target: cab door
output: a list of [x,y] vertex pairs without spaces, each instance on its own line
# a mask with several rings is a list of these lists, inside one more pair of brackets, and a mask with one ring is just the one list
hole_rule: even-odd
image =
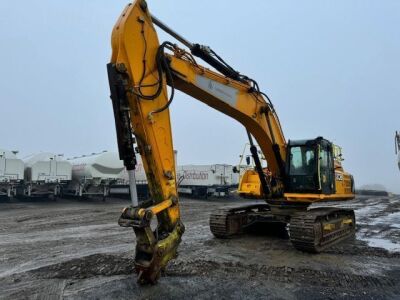
[[319,144],[319,179],[321,191],[324,194],[331,194],[335,193],[334,168],[334,163],[333,159],[332,146],[328,144]]
[[296,193],[319,193],[320,191],[318,166],[317,161],[317,147],[312,144],[310,145],[290,146],[288,153],[289,157],[288,159],[289,163],[287,164],[288,172],[287,170],[288,176],[286,180],[286,191]]

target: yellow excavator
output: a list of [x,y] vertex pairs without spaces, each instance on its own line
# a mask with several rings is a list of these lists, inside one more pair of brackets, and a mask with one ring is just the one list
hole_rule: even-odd
[[[118,222],[120,226],[132,227],[136,236],[135,266],[139,283],[155,283],[168,262],[177,256],[177,251],[184,229],[180,217],[175,162],[169,108],[177,89],[240,122],[246,129],[255,166],[255,170],[248,170],[242,177],[238,193],[249,198],[261,198],[265,200],[215,210],[210,217],[210,229],[216,238],[224,238],[243,233],[251,224],[260,223],[266,226],[271,223],[288,224],[290,239],[295,248],[303,251],[318,252],[354,234],[355,230],[354,210],[333,208],[310,208],[310,204],[322,201],[341,201],[355,198],[353,177],[342,169],[340,148],[321,137],[309,140],[292,140],[286,141],[275,109],[267,95],[263,93],[255,80],[238,72],[209,47],[190,42],[151,14],[145,0],[138,0],[126,6],[112,31],[112,60],[107,66],[120,157],[124,162],[129,174],[132,205],[124,209]],[[136,162],[135,153],[140,153],[146,173],[152,200],[138,204],[134,174]],[[167,41],[160,44],[154,25],[158,27],[184,45],[186,49]],[[257,144],[268,162],[268,173],[262,168],[257,149]],[[199,58],[213,68],[205,67],[199,63]]]

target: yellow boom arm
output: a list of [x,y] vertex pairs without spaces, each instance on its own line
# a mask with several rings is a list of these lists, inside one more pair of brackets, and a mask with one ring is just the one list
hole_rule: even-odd
[[[112,58],[108,66],[111,94],[116,122],[120,155],[129,171],[134,168],[132,134],[136,137],[137,149],[142,158],[148,181],[152,202],[138,206],[136,201],[133,206],[125,209],[119,221],[120,225],[133,228],[137,237],[135,262],[140,282],[155,282],[161,269],[165,267],[168,261],[176,256],[177,250],[184,228],[180,220],[173,146],[169,111],[168,107],[172,100],[167,94],[167,83],[171,88],[171,95],[176,88],[240,122],[248,130],[249,138],[254,137],[268,161],[268,166],[275,179],[273,184],[264,187],[265,197],[275,197],[283,195],[283,184],[282,179],[286,154],[286,142],[277,116],[272,106],[252,84],[250,79],[243,77],[234,79],[203,67],[197,63],[191,54],[168,42],[160,45],[146,1],[136,1],[126,7],[112,31]],[[149,227],[153,216],[157,217],[158,224],[155,230]]]

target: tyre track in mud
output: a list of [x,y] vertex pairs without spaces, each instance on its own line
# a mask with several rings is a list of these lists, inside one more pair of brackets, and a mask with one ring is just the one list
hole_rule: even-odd
[[[85,203],[67,202],[42,204],[36,209],[34,204],[24,205],[18,202],[18,209],[0,210],[3,225],[0,235],[6,235],[0,254],[1,261],[19,262],[21,268],[9,269],[7,275],[0,278],[0,298],[25,299],[95,299],[122,299],[181,298],[208,299],[217,297],[223,299],[259,298],[288,299],[340,298],[347,299],[395,299],[400,293],[399,281],[400,275],[400,253],[367,246],[367,242],[359,240],[350,240],[345,244],[336,246],[316,256],[294,251],[288,240],[257,234],[229,240],[214,239],[208,229],[208,214],[218,207],[239,201],[211,201],[182,199],[181,204],[183,222],[187,227],[177,260],[172,261],[156,286],[140,287],[135,283],[136,276],[133,272],[133,251],[134,235],[131,230],[121,230],[116,224],[113,230],[112,222],[116,222],[121,207],[128,203],[121,201],[106,203]],[[380,205],[380,212],[376,212],[371,217],[378,217],[386,213],[395,211],[399,206],[391,199],[371,199],[366,201],[370,205]],[[368,215],[362,215],[361,229],[370,228],[363,223],[371,223]],[[363,201],[353,201],[353,206],[363,209]],[[64,231],[69,234],[62,237]]]

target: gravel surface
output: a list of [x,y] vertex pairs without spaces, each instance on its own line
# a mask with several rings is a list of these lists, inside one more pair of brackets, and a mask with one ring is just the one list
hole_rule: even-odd
[[360,196],[356,200],[334,205],[355,208],[358,223],[356,237],[317,255],[299,252],[294,249],[287,238],[259,232],[227,240],[220,240],[213,237],[209,230],[208,221],[210,212],[219,207],[245,201],[237,198],[229,200],[209,200],[181,199],[182,218],[186,228],[177,259],[171,262],[156,286],[138,286],[133,271],[133,259],[135,238],[131,229],[118,227],[117,222],[121,209],[129,203],[125,200],[111,199],[105,202],[95,200],[87,201],[70,200],[0,203],[0,299],[189,299],[252,299],[400,299],[400,197],[376,197]]

